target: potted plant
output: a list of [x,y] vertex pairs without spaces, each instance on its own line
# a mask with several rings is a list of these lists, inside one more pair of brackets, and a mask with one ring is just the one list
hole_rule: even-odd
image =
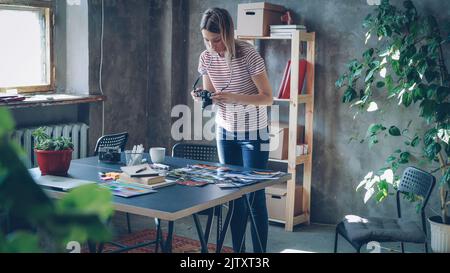
[[12,142],[10,136],[14,129],[13,119],[8,109],[0,106],[0,210],[11,219],[20,219],[20,225],[11,224],[4,228],[0,228],[0,253],[60,252],[81,251],[78,247],[87,242],[100,243],[110,241],[112,234],[107,224],[113,213],[112,194],[108,189],[102,188],[95,184],[83,185],[65,194],[62,198],[57,200],[51,199],[47,193],[34,181],[19,157],[20,148]]
[[[402,165],[417,164],[439,177],[439,187],[440,215],[428,218],[431,225],[431,246],[434,252],[450,252],[450,230],[449,207],[450,165],[449,161],[450,149],[450,77],[444,61],[443,44],[449,42],[450,36],[442,37],[438,22],[433,16],[421,17],[418,13],[412,1],[404,1],[402,10],[390,4],[388,0],[383,0],[374,14],[370,14],[365,18],[363,26],[368,29],[365,39],[367,48],[360,59],[351,60],[348,65],[348,70],[340,76],[336,83],[336,87],[345,89],[342,99],[343,103],[347,103],[359,113],[366,112],[379,121],[369,125],[366,136],[360,142],[368,142],[370,148],[382,140],[381,136],[400,144],[392,150],[385,163],[378,171],[369,173],[356,188],[366,188],[365,202],[373,196],[379,203],[390,195],[400,178],[397,172]],[[401,120],[396,124],[386,124],[382,115],[395,115],[399,108],[408,108],[411,119],[407,123]],[[408,196],[411,201],[420,201],[414,196]],[[436,231],[443,232],[443,235],[437,235]]]
[[63,137],[59,137],[53,138],[49,136],[46,132],[46,127],[40,127],[33,132],[34,139],[35,143],[35,150],[39,167],[41,171],[41,175],[51,175],[66,176],[69,168],[72,157],[73,148],[73,144],[70,139]]

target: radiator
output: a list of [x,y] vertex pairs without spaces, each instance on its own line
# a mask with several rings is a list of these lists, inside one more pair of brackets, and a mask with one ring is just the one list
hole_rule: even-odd
[[[71,139],[74,145],[74,150],[72,154],[73,159],[83,158],[87,156],[87,141],[88,125],[81,123],[72,123],[68,124],[46,125],[47,129],[47,134],[53,137],[63,136]],[[22,148],[25,152],[25,158],[24,162],[27,168],[37,167],[37,163],[34,151],[34,138],[31,134],[39,127],[32,127],[30,128],[21,128],[16,130],[12,135],[12,139],[18,143]]]

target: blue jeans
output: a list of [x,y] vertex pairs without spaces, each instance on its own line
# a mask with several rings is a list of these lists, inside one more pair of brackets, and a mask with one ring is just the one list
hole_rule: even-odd
[[[222,164],[238,165],[247,168],[251,168],[266,169],[267,167],[269,153],[268,149],[269,140],[267,128],[256,132],[250,132],[240,133],[230,132],[218,126],[217,131],[217,144],[219,159]],[[252,193],[248,195],[256,225],[256,230],[251,226],[253,249],[255,253],[265,252],[267,243],[268,231],[268,216],[264,189]],[[233,248],[235,252],[245,252],[245,237],[248,214],[245,197],[236,200],[234,204],[234,209],[230,224],[232,236]],[[260,246],[259,241],[261,242],[262,250]]]

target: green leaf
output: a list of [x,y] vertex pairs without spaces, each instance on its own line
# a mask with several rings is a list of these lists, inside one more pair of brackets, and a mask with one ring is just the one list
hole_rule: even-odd
[[379,81],[376,83],[376,87],[379,88],[383,88],[385,86],[385,82],[381,81]]
[[445,99],[450,93],[450,88],[448,87],[443,86],[439,86],[436,92],[437,100],[441,101],[445,100]]
[[377,183],[377,193],[375,197],[377,202],[382,202],[387,196],[388,198],[388,184],[385,180],[381,180],[381,181]]
[[368,135],[372,135],[376,134],[380,131],[382,131],[386,130],[386,126],[385,128],[382,124],[371,124],[368,129],[367,134]]
[[112,195],[110,191],[105,188],[101,188],[94,184],[91,184],[82,186],[76,188],[63,197],[65,198],[58,201],[57,206],[57,211],[63,213],[68,212],[72,213],[93,214],[99,215],[101,220],[105,221],[111,216],[113,211],[112,202]]
[[13,130],[15,125],[13,121],[13,119],[9,111],[5,108],[0,107],[0,125],[1,123],[0,130],[0,138],[9,133]]
[[440,151],[441,149],[441,145],[438,143],[434,142],[426,147],[425,152],[426,156],[431,160],[434,160],[437,155]]
[[423,117],[429,122],[434,118],[435,108],[436,108],[436,104],[434,101],[427,99],[425,99],[421,102],[420,107],[420,116]]
[[374,145],[378,143],[378,139],[376,135],[372,135],[369,139],[369,148],[370,150],[373,146]]
[[412,147],[414,147],[418,146],[419,142],[420,144],[420,140],[419,136],[416,135],[412,141],[411,144]]
[[444,184],[447,184],[449,187],[450,185],[450,169],[449,167],[441,178],[439,183],[441,187],[446,185]]
[[335,83],[336,88],[341,88],[343,86],[344,82],[347,77],[347,75],[344,75],[340,76],[338,80]]
[[385,79],[387,90],[388,88],[388,92],[389,94],[392,93],[393,87],[393,80],[391,75],[387,75],[389,76],[386,76],[386,81]]
[[391,126],[389,129],[389,134],[393,136],[400,136],[401,134],[399,128],[395,126]]
[[409,162],[410,154],[409,152],[404,152],[400,154],[400,156],[399,163],[401,164],[405,164]]
[[364,82],[366,82],[366,83],[372,80],[373,80],[374,71],[376,70],[371,69],[373,70],[370,70],[367,74],[366,78],[365,78]]
[[371,14],[368,14],[365,18],[363,22],[363,26],[364,28],[368,28],[371,24],[372,22],[372,18]]
[[374,49],[372,48],[367,49],[363,54],[363,57],[367,64],[368,63],[372,60],[371,59],[372,55],[373,57]]
[[435,117],[437,122],[445,122],[450,116],[450,103],[444,102],[446,103],[443,103],[437,104],[436,111],[436,115]]
[[419,87],[417,87],[413,89],[411,95],[412,93],[412,98],[414,103],[426,97],[424,95],[423,97],[423,92],[421,88]]
[[396,157],[391,155],[391,156],[388,157],[386,161],[386,163],[390,164],[396,160]]
[[411,93],[407,92],[404,92],[402,96],[402,103],[405,107],[409,107],[411,105],[412,101],[412,97]]
[[348,103],[352,101],[357,97],[357,93],[356,92],[353,88],[349,87],[348,87],[344,94],[342,98],[342,102],[344,103]]
[[39,239],[37,235],[22,231],[18,231],[11,234],[9,234],[3,246],[0,246],[0,252],[15,253],[36,253],[41,252],[39,244]]
[[438,130],[434,128],[432,128],[427,131],[424,136],[424,144],[427,146],[431,145],[434,141],[435,137],[437,137]]

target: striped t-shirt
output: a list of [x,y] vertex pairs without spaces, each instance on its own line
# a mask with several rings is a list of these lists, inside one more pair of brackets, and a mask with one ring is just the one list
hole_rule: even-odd
[[[252,95],[258,95],[258,90],[251,77],[259,74],[265,72],[265,66],[264,61],[254,47],[249,44],[241,47],[241,53],[239,58],[233,58],[231,64],[231,70],[229,67],[225,58],[218,55],[217,53],[206,50],[200,55],[198,69],[199,73],[208,75],[216,91],[229,92],[237,94]],[[256,130],[267,128],[267,107],[251,105],[233,104],[217,102],[216,124],[229,132],[257,131]]]

